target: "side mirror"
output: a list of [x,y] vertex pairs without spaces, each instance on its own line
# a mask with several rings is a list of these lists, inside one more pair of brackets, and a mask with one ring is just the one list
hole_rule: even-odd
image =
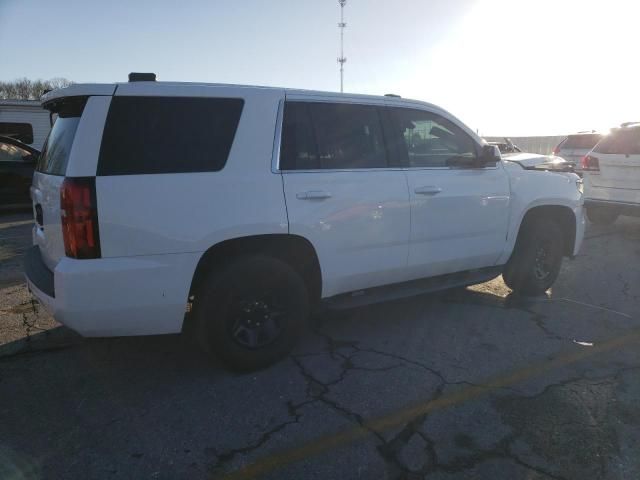
[[501,154],[497,146],[491,145],[483,145],[481,153],[478,159],[479,166],[484,167],[490,166],[495,167],[498,162],[501,161]]

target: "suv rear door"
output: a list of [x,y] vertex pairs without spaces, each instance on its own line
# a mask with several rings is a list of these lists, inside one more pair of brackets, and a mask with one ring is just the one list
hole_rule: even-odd
[[42,259],[49,269],[53,270],[65,253],[62,234],[60,200],[60,190],[65,177],[91,177],[95,175],[102,131],[112,93],[116,87],[112,85],[78,85],[63,90],[68,92],[70,96],[55,96],[56,92],[44,97],[44,107],[50,110],[56,118],[53,126],[45,142],[34,173],[31,191],[35,221],[34,232],[34,243],[39,246]]
[[620,201],[640,202],[640,126],[616,129],[604,138],[594,149],[592,155],[598,159],[600,172],[589,172],[589,179],[593,186],[615,189],[619,192],[614,198],[619,197]]
[[406,178],[402,169],[389,165],[383,130],[383,100],[376,104],[336,102],[333,97],[311,101],[306,96],[298,97],[288,94],[284,109],[279,169],[282,173],[290,228],[290,233],[300,235],[310,240],[316,249],[322,270],[324,297],[405,280],[410,222],[409,199]]

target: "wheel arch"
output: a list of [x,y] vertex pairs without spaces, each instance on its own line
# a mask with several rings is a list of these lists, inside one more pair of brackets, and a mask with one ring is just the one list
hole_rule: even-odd
[[557,204],[545,204],[533,206],[526,210],[519,224],[515,243],[523,232],[527,225],[541,218],[551,219],[557,222],[564,234],[564,241],[563,250],[564,256],[572,256],[576,239],[577,227],[577,220],[573,209],[569,206]]
[[322,290],[322,274],[316,250],[308,239],[298,235],[286,234],[262,234],[235,238],[222,241],[212,246],[203,253],[196,267],[189,290],[189,301],[193,300],[198,287],[210,271],[220,268],[239,256],[249,254],[264,254],[278,259],[288,264],[301,275],[308,289],[312,305],[317,304],[321,298]]

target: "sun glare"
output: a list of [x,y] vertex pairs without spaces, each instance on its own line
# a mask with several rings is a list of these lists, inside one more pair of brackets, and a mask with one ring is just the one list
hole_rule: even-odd
[[602,130],[640,117],[640,98],[636,94],[640,71],[637,60],[637,23],[640,13],[640,5],[634,2],[619,0],[604,2],[569,0],[560,2],[547,0],[532,2],[501,0],[479,0],[438,45],[427,47],[422,53],[423,61],[415,69],[406,86],[412,96],[444,105],[486,135],[508,135],[561,134],[579,130]]

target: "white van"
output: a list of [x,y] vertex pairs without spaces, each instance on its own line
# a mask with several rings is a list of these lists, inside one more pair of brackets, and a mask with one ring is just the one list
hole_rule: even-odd
[[501,160],[499,152],[453,116],[434,105],[407,99],[232,85],[135,81],[118,84],[77,84],[44,95],[43,106],[58,115],[34,176],[32,192],[35,219],[33,248],[25,257],[29,288],[59,321],[87,337],[175,333],[187,329],[231,367],[249,370],[267,365],[289,353],[311,311],[322,304],[345,307],[485,281],[502,273],[509,287],[524,293],[542,293],[556,280],[563,257],[577,254],[584,233],[581,182],[575,174],[528,170],[518,163]]

